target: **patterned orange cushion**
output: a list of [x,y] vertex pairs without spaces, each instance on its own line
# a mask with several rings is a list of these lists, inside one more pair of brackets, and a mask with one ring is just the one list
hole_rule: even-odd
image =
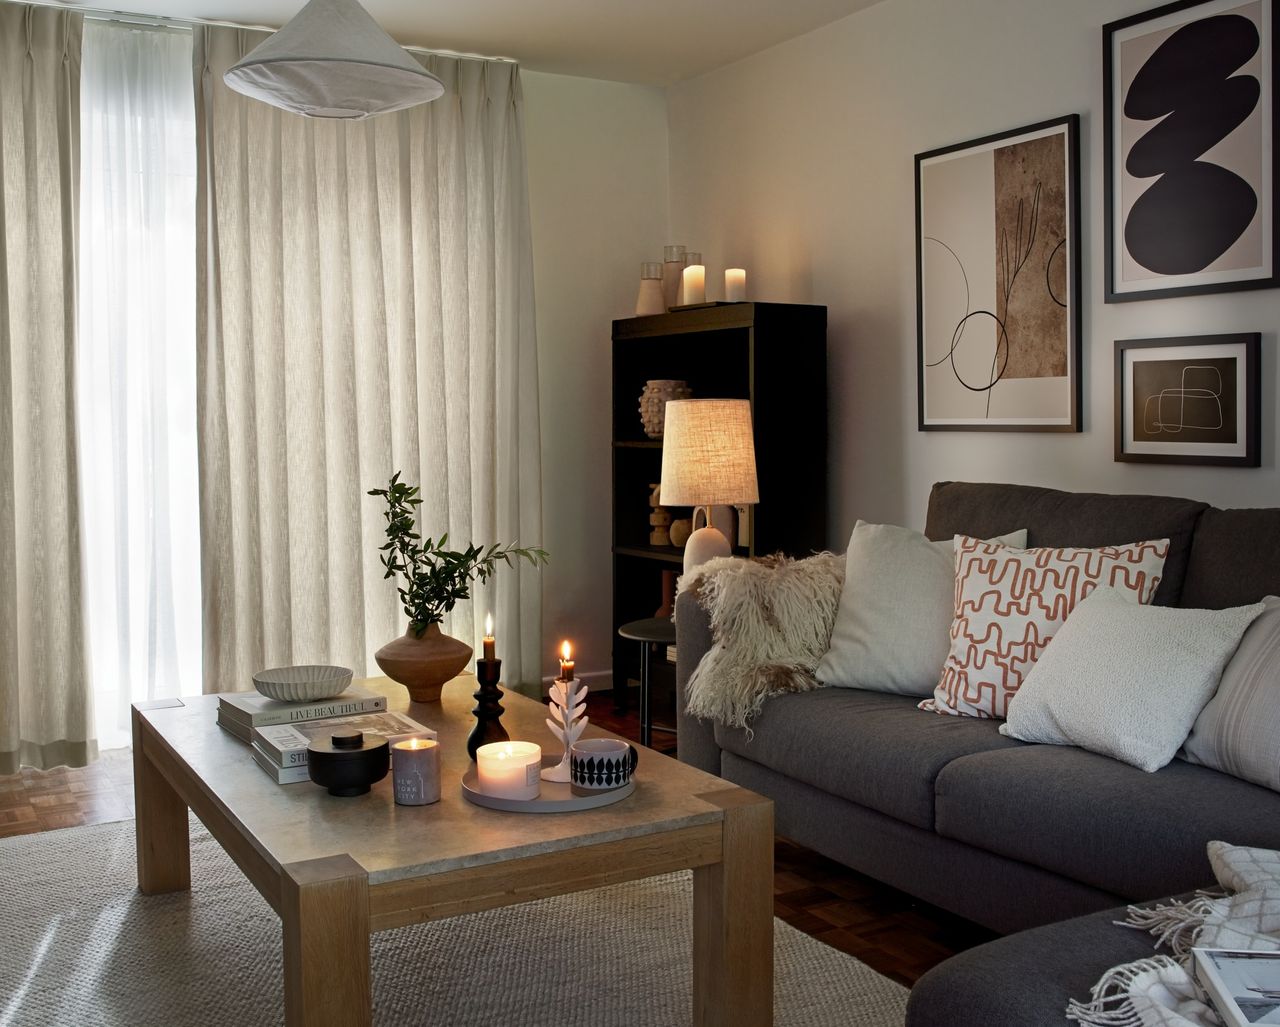
[[1004,718],[1008,704],[1025,676],[1075,606],[1099,584],[1118,589],[1137,603],[1149,603],[1156,592],[1169,548],[1168,539],[1097,548],[1018,549],[966,536],[955,536],[955,603],[950,650],[933,697],[920,703],[920,708],[940,713],[988,718]]

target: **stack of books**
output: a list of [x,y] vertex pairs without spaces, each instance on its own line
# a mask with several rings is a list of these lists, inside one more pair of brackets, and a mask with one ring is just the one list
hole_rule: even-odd
[[252,741],[252,730],[256,727],[294,723],[382,711],[386,709],[387,703],[386,697],[354,684],[338,696],[313,702],[294,703],[270,699],[256,692],[220,693],[217,724],[249,745]]
[[411,737],[436,738],[436,732],[402,714],[386,711],[387,698],[359,686],[352,686],[341,695],[316,702],[296,703],[273,700],[252,691],[220,694],[217,724],[251,747],[254,761],[280,785],[308,780],[307,747],[311,741],[341,730],[357,730],[386,737],[391,744]]
[[336,718],[258,727],[253,728],[251,745],[255,762],[280,785],[309,780],[307,746],[312,742],[337,732],[354,730],[385,737],[391,745],[409,738],[436,738],[436,732],[401,713],[383,711]]

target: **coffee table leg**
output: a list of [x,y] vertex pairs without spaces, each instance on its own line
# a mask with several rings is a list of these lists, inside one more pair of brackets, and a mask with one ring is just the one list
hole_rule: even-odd
[[370,935],[368,886],[365,870],[348,855],[292,863],[283,868],[281,914],[283,934],[286,1027],[367,1027],[371,1024]]
[[700,1027],[769,1027],[773,1021],[773,807],[771,801],[741,789],[731,789],[699,796],[724,809],[722,862],[694,869],[694,1023]]
[[133,765],[134,774],[136,853],[138,884],[142,893],[150,895],[190,889],[190,856],[187,806],[148,756],[139,712],[135,709],[132,713]]

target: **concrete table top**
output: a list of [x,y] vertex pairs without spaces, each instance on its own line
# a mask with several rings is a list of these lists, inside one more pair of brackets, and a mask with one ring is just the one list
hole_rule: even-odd
[[[438,731],[441,752],[442,799],[431,806],[396,806],[390,774],[363,796],[339,799],[311,782],[279,786],[254,763],[250,747],[216,725],[218,697],[210,695],[138,704],[139,715],[171,754],[193,770],[223,813],[239,825],[261,855],[277,867],[346,853],[367,872],[370,885],[652,834],[722,820],[723,810],[697,796],[727,787],[722,780],[653,751],[641,748],[634,795],[614,805],[582,812],[537,815],[503,812],[476,807],[462,798],[460,781],[471,764],[464,742],[473,725],[475,679],[467,673],[445,685],[441,703],[412,704],[404,688],[385,678],[365,679],[361,685],[388,697],[388,707]],[[512,739],[539,743],[547,753],[560,751],[545,723],[547,707],[521,695],[505,691],[502,723]],[[589,725],[585,737],[617,737]]]

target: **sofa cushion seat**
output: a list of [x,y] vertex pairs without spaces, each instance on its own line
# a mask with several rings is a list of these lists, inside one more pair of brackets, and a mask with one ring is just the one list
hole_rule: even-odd
[[999,735],[998,722],[936,715],[916,709],[916,697],[841,688],[828,688],[770,698],[752,724],[752,737],[745,730],[716,725],[715,736],[720,748],[811,786],[924,829],[934,828],[934,784],[940,770],[957,757],[988,751],[1020,748],[1025,744]]
[[1124,907],[1023,931],[962,952],[930,970],[914,986],[908,1000],[906,1027],[1033,1027],[1072,1026],[1064,1015],[1070,998],[1088,1001],[1092,987],[1109,968],[1156,954],[1152,936],[1114,923],[1125,918]]
[[1152,774],[1103,756],[1068,746],[1029,745],[1018,749],[979,753],[955,759],[940,771],[936,784],[936,832],[942,836],[1039,867],[1136,901],[1212,886],[1214,879],[1206,854],[1206,842],[1217,839],[1234,844],[1280,848],[1280,794],[1212,770],[1176,760]]

